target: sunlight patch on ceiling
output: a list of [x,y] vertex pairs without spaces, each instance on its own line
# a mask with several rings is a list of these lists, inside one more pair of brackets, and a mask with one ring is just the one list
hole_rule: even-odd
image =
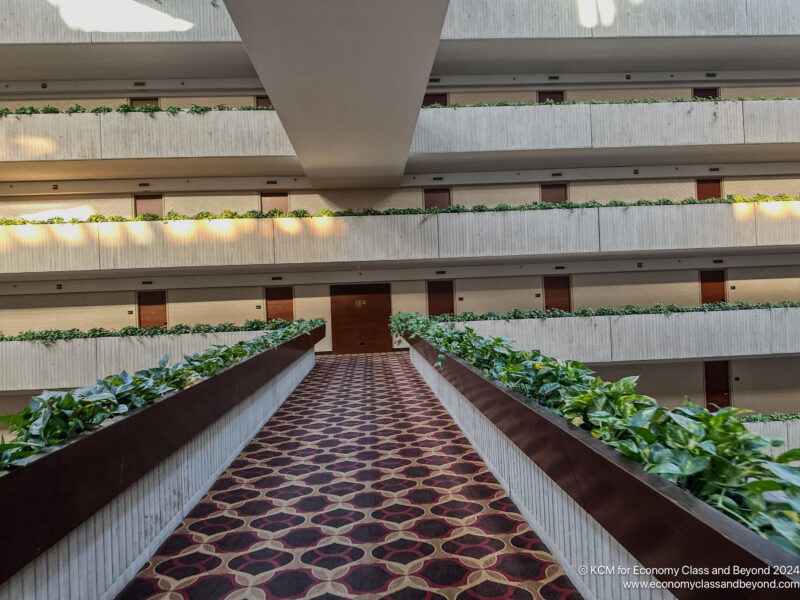
[[193,28],[194,24],[183,19],[176,18],[166,13],[133,0],[47,0],[50,4],[59,9],[60,15],[65,24],[71,29],[89,32],[123,33],[146,32],[183,32]]

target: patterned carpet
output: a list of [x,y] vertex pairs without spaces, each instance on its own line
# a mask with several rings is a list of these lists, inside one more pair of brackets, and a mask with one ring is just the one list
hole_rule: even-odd
[[577,600],[581,597],[416,371],[405,354],[319,356],[316,367],[126,588],[117,599],[202,600],[335,599],[439,600],[522,599]]

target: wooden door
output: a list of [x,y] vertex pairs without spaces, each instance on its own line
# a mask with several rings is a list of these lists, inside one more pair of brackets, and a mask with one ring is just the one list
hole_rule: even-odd
[[700,272],[701,292],[701,303],[714,303],[725,302],[726,298],[725,281],[725,270],[709,270]]
[[724,408],[731,405],[731,401],[729,383],[729,361],[709,361],[704,363],[706,399],[706,406],[711,412],[716,411],[716,407]]
[[454,315],[454,292],[452,280],[434,280],[427,282],[428,308],[429,316],[437,316],[447,314]]
[[541,201],[544,202],[554,204],[561,204],[567,201],[567,184],[543,184],[540,186],[541,196]]
[[140,216],[144,214],[153,214],[162,219],[164,215],[162,194],[146,194],[144,195],[134,195],[135,216]]
[[388,326],[391,310],[390,284],[331,285],[331,319],[333,354],[382,352],[392,351],[392,341]]
[[715,99],[719,98],[719,88],[693,88],[692,93],[693,99]]
[[143,328],[152,327],[167,327],[167,321],[166,296],[166,291],[143,291],[137,293],[139,323],[139,327]]
[[266,213],[276,209],[281,211],[284,214],[289,212],[289,201],[288,192],[266,192],[261,194],[260,212]]
[[571,311],[570,276],[543,276],[545,306],[545,310],[558,309],[566,311]]
[[290,286],[282,286],[278,287],[266,287],[266,312],[267,320],[279,319],[290,321],[294,319],[293,300],[293,288]]
[[537,95],[537,99],[538,103],[544,103],[549,100],[555,103],[562,103],[564,100],[564,91],[540,91]]
[[269,97],[270,96],[256,96],[256,107],[272,107],[272,103]]
[[721,179],[711,179],[707,180],[697,180],[697,200],[703,200],[717,198],[721,198],[722,196]]
[[429,106],[434,104],[438,104],[443,106],[447,106],[448,102],[447,93],[443,94],[425,94],[423,99],[422,106],[423,107]]
[[436,208],[448,208],[451,204],[451,196],[449,188],[436,188],[432,189],[424,189],[424,201],[425,209]]

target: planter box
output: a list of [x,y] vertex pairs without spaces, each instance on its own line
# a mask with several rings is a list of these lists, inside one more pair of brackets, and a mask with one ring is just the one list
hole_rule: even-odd
[[[439,352],[423,338],[408,339],[412,346],[412,361],[501,482],[586,598],[605,599],[641,598],[639,589],[625,589],[622,580],[657,583],[653,579],[585,573],[583,567],[614,566],[682,569],[686,565],[702,569],[732,566],[769,569],[782,564],[800,568],[800,560],[660,477],[645,473],[642,467],[544,407],[524,405],[522,396],[484,377],[477,369],[456,358],[448,357],[440,370],[433,367]],[[673,589],[676,597],[690,599],[727,598],[795,598],[797,591],[775,589],[741,590]],[[668,582],[710,580],[712,576],[658,574],[660,581]],[[770,575],[754,575],[728,578],[752,581],[773,581]],[[671,598],[667,590],[648,590],[647,598]],[[775,575],[776,581],[800,581],[800,576]]]
[[130,373],[154,366],[165,353],[170,357],[170,364],[180,362],[185,354],[201,352],[218,344],[228,345],[260,336],[262,331],[244,331],[201,334],[183,334],[177,335],[109,337],[67,340],[60,340],[48,345],[39,342],[17,341],[0,342],[0,362],[5,368],[0,371],[0,390],[7,392],[47,389],[62,389],[89,385],[108,375],[126,370]]
[[0,476],[0,498],[7,525],[11,514],[16,526],[4,528],[0,562],[0,598],[113,598],[146,561],[225,468],[314,366],[313,346],[324,334],[324,326],[288,341],[277,348],[252,357],[173,395],[33,458],[28,465]]
[[800,354],[800,308],[762,309],[654,314],[484,321],[471,321],[456,323],[456,327],[470,327],[480,335],[508,337],[516,349],[538,349],[548,356],[598,364],[621,362],[629,363],[673,360],[742,358]]

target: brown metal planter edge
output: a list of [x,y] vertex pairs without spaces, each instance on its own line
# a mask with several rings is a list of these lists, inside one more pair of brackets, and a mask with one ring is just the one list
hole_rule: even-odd
[[[665,479],[645,472],[642,466],[545,407],[524,404],[525,396],[485,376],[480,370],[460,359],[447,355],[439,373],[448,381],[645,567],[658,569],[668,567],[681,569],[686,566],[709,570],[706,575],[655,575],[662,581],[720,580],[711,574],[712,569],[733,566],[764,569],[766,573],[739,577],[731,575],[724,578],[758,581],[797,582],[800,559],[767,540]],[[797,598],[800,588],[751,590],[733,589],[669,589],[678,598],[693,599],[714,597],[735,598]],[[405,339],[431,366],[436,363],[440,352],[425,339],[406,335]]]
[[133,412],[102,427],[33,457],[28,465],[0,476],[0,514],[3,521],[2,543],[0,547],[0,583],[7,580],[23,567],[44,552],[224,414],[292,364],[325,336],[324,325],[271,349],[251,357],[187,388],[168,395],[156,403]]

